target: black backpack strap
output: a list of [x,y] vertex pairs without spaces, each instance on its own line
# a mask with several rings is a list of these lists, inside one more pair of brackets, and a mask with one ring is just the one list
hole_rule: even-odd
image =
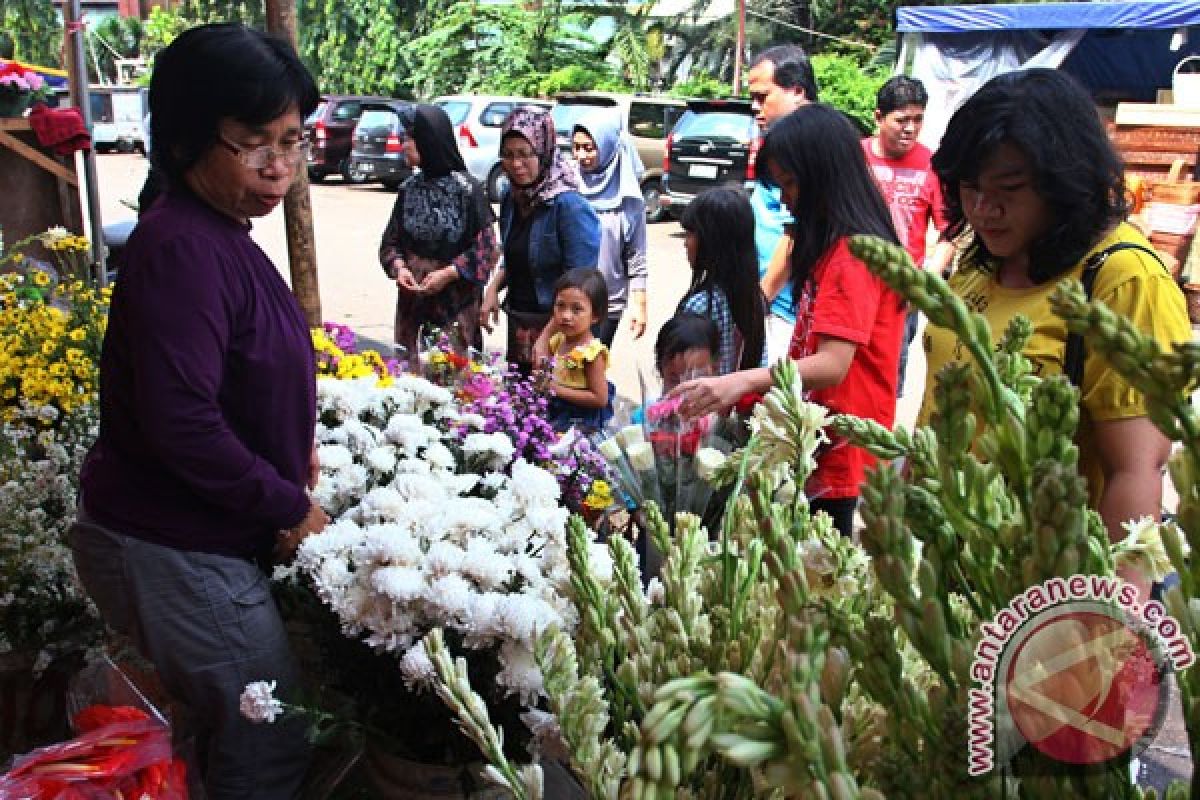
[[[1085,295],[1088,300],[1092,299],[1094,285],[1099,270],[1112,254],[1124,250],[1140,250],[1149,254],[1166,270],[1166,267],[1156,251],[1143,245],[1132,242],[1119,242],[1092,255],[1085,264],[1081,276]],[[1066,347],[1064,355],[1063,372],[1075,387],[1081,389],[1086,351],[1085,344],[1081,335],[1074,333],[1069,333],[1066,340]]]

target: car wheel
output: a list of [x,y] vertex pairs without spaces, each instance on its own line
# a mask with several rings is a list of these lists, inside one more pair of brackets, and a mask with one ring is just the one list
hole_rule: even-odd
[[500,165],[501,164],[495,164],[489,174],[487,182],[487,189],[489,200],[493,203],[499,203],[503,194],[509,186],[509,182]]
[[311,183],[322,183],[326,176],[326,173],[320,170],[309,168],[308,171],[308,178]]
[[646,210],[646,219],[648,223],[656,223],[668,219],[668,213],[665,207],[661,205],[662,189],[661,179],[653,179],[645,182],[640,186]]
[[368,182],[368,176],[362,172],[351,168],[349,159],[342,162],[340,173],[347,184],[358,185]]

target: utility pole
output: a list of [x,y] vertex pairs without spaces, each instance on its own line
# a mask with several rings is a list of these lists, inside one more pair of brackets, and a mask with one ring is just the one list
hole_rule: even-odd
[[745,45],[746,0],[738,0],[738,30],[737,34],[734,71],[732,90],[732,95],[736,97],[740,94],[741,84],[741,77]]
[[[285,225],[292,289],[305,315],[310,328],[322,325],[322,317],[312,219],[312,210],[306,166],[302,163],[297,168],[297,175],[284,200]],[[297,46],[295,1],[291,0],[265,0],[267,30],[288,40],[293,47]]]
[[[81,115],[84,127],[91,133],[93,124],[89,95],[84,40],[85,31],[79,0],[69,0],[63,3],[64,25],[67,35],[67,44],[64,52],[72,102]],[[92,256],[96,271],[95,278],[99,286],[107,286],[107,267],[94,151],[90,147],[82,154]]]

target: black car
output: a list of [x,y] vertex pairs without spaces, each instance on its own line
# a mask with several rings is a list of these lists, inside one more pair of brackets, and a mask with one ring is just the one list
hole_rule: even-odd
[[756,160],[761,141],[761,136],[750,101],[735,99],[689,100],[685,112],[679,119],[668,138],[664,163],[664,192],[661,203],[675,217],[699,193],[717,186],[733,186],[750,190],[755,180]]
[[304,123],[305,134],[311,143],[307,164],[310,181],[319,182],[331,174],[340,174],[346,182],[355,182],[348,168],[354,128],[363,111],[364,105],[374,102],[385,102],[388,98],[351,95],[327,95],[322,97],[319,105]]
[[413,172],[403,153],[403,146],[406,136],[401,117],[413,113],[413,104],[404,101],[390,100],[366,104],[354,133],[348,168],[356,180],[381,182],[385,188],[393,190]]

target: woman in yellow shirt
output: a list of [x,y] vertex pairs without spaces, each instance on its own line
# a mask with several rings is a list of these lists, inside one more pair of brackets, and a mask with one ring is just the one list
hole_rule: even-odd
[[[1123,190],[1123,168],[1087,92],[1069,76],[1054,70],[1036,69],[1002,75],[990,81],[954,114],[932,164],[943,186],[950,236],[957,236],[969,227],[974,232],[950,286],[970,307],[985,317],[997,339],[1015,314],[1030,318],[1035,331],[1025,351],[1038,375],[1063,374],[1067,339],[1066,325],[1051,310],[1048,297],[1063,278],[1081,279],[1086,265],[1099,262],[1091,295],[1131,320],[1165,347],[1191,338],[1183,294],[1138,231],[1123,221],[1127,211]],[[1169,440],[1148,420],[1143,396],[1098,355],[1088,351],[1077,379],[1081,395],[1080,466],[1089,483],[1091,503],[1101,515],[1112,538],[1123,538],[1122,522],[1145,516],[1158,517],[1161,509],[1162,471],[1170,450]],[[929,327],[924,339],[928,370],[920,423],[926,421],[933,408],[933,376],[947,363],[968,358],[952,332]]]

